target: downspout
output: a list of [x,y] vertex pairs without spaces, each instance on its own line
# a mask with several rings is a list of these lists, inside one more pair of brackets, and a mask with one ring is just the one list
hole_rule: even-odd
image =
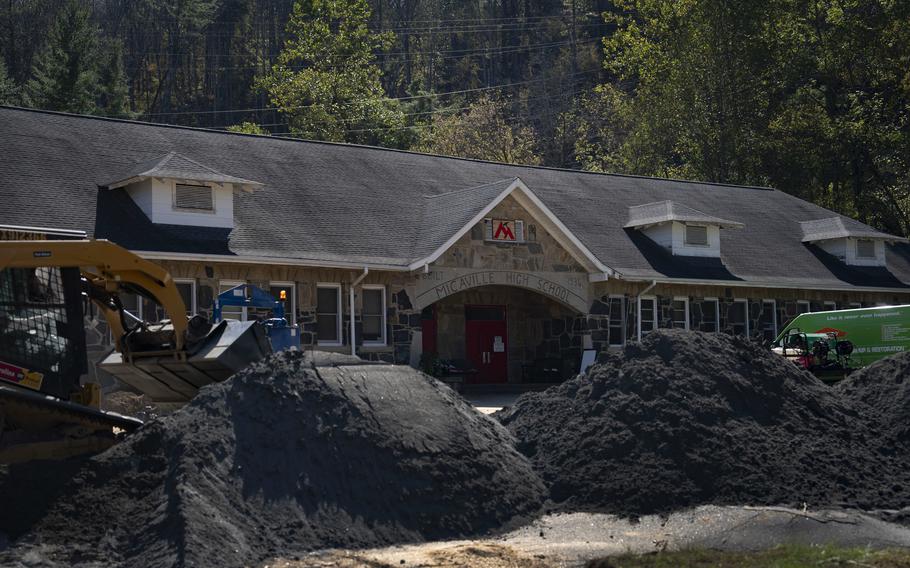
[[642,337],[641,320],[641,300],[642,296],[654,288],[658,284],[657,280],[653,280],[648,286],[638,293],[636,297],[636,308],[637,312],[636,316],[637,322],[637,340],[641,341]]
[[356,286],[362,282],[369,272],[369,268],[364,266],[363,273],[358,278],[351,283],[350,288],[350,334],[351,354],[356,357],[355,316],[355,297],[354,290]]

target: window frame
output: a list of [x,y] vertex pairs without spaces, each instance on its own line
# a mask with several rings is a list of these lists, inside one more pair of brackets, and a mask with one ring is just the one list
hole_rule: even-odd
[[[762,299],[762,309],[763,313],[766,304],[772,304],[772,317],[773,333],[775,340],[778,335],[780,331],[780,327],[778,319],[777,308],[777,304],[775,299]],[[765,329],[760,330],[763,334]],[[748,316],[747,318],[747,327],[748,325]]]
[[197,298],[197,286],[196,279],[186,278],[174,278],[173,280],[175,284],[189,284],[191,287],[190,295],[191,301],[191,306],[186,306],[187,311],[191,317],[198,313]]
[[812,310],[811,301],[805,300],[797,300],[797,304],[798,310],[800,305],[805,305],[808,309],[804,312],[800,312],[796,315],[800,315],[804,313],[812,313]]
[[[297,301],[296,282],[288,281],[269,281],[270,295],[271,293],[271,288],[276,287],[282,287],[289,288],[290,298],[290,306],[285,309],[285,318],[291,326],[296,323],[296,305]],[[279,297],[274,299],[280,301]]]
[[671,300],[670,313],[671,311],[671,320],[674,329],[680,329],[675,326],[679,322],[673,316],[675,310],[673,303],[680,301],[684,302],[684,325],[682,329],[688,331],[690,328],[690,313],[689,298],[682,296],[674,296]]
[[824,300],[823,305],[825,309],[822,311],[836,311],[838,310],[836,301],[825,301]]
[[657,300],[657,296],[638,296],[637,301],[637,338],[639,342],[645,334],[642,331],[642,301],[648,301],[652,302],[652,311],[653,315],[652,326],[648,333],[657,329],[659,325],[658,309]]
[[[362,324],[366,315],[364,311],[364,301],[365,295],[362,293],[368,290],[373,291],[380,291],[381,299],[381,340],[362,340],[362,345],[368,347],[383,347],[387,345],[388,341],[387,326],[388,326],[387,317],[387,307],[386,286],[381,284],[364,284],[361,288],[361,320]],[[361,335],[363,335],[362,326],[361,327]]]
[[[711,301],[714,305],[714,331],[704,333],[720,333],[720,324],[719,301],[719,297],[704,297],[698,302],[703,304]],[[701,326],[704,322],[704,317],[696,330],[702,331]],[[702,309],[702,316],[704,315],[704,311]],[[691,309],[690,311],[690,320],[691,318]],[[691,327],[691,320],[690,322],[690,329]]]
[[[627,343],[626,330],[627,325],[626,318],[626,299],[625,295],[619,294],[609,294],[607,297],[610,304],[610,314],[608,317],[607,326],[608,338],[607,343],[608,347],[622,347]],[[614,328],[613,319],[612,300],[620,300],[620,342],[618,343],[613,343],[612,338],[612,332]]]
[[[342,310],[343,306],[342,299],[342,283],[333,282],[318,282],[316,285],[316,323],[317,327],[316,334],[316,343],[318,346],[333,347],[338,347],[343,346],[343,340],[344,336]],[[319,316],[318,293],[320,288],[333,289],[337,291],[336,301],[337,307],[336,321],[337,325],[337,340],[332,341],[326,340],[320,340],[318,337],[318,324]]]
[[[743,337],[749,338],[751,332],[749,322],[749,300],[746,298],[734,298],[732,304],[742,304],[744,312],[744,332]],[[728,317],[728,325],[729,323],[729,315]],[[736,335],[735,333],[732,335]]]
[[[215,215],[217,207],[216,200],[215,187],[209,184],[202,184],[202,185],[183,183],[179,183],[175,181],[172,185],[172,211],[187,213],[194,213],[210,215]],[[212,205],[211,209],[191,208],[177,206],[177,186],[196,187],[204,187],[208,188],[210,192]]]
[[[857,238],[855,241],[855,257],[859,260],[873,260],[877,259],[876,243],[874,239],[866,239]],[[860,255],[860,242],[867,242],[871,244],[872,248],[872,255]]]
[[[709,229],[708,225],[691,224],[684,224],[684,237],[683,241],[685,246],[698,247],[710,247]],[[689,228],[702,228],[705,232],[705,239],[704,243],[697,243],[689,240]]]

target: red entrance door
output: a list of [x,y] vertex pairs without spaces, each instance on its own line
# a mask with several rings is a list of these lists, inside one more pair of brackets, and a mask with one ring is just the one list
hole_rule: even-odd
[[507,373],[508,369],[507,358],[507,327],[504,306],[466,306],[466,326],[465,330],[466,346],[466,357],[469,363],[477,372],[466,376],[466,382],[478,384],[507,382]]

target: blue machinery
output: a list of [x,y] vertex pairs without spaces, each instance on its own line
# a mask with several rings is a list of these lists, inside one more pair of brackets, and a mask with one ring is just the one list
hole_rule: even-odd
[[[222,321],[222,307],[246,307],[261,308],[271,310],[272,317],[261,322],[267,331],[273,350],[278,351],[291,347],[300,348],[300,335],[297,325],[290,325],[285,316],[284,302],[275,299],[271,294],[255,286],[248,284],[242,284],[218,294],[215,300],[213,310],[213,323]],[[284,291],[281,291],[282,300],[286,300]]]

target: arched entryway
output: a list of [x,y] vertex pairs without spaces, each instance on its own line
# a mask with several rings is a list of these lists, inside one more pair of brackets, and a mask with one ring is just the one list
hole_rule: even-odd
[[491,285],[474,287],[448,295],[424,308],[422,329],[424,351],[431,351],[466,384],[549,383],[561,381],[577,371],[588,331],[583,314],[548,295],[517,286]]

